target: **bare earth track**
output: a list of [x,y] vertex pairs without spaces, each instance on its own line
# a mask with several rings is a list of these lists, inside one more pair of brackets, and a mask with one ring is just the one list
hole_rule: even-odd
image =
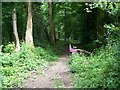
[[66,64],[67,60],[68,62],[68,57],[66,55],[62,55],[61,57],[60,55],[59,61],[54,63],[52,66],[48,66],[45,70],[45,74],[43,75],[42,76],[35,72],[30,72],[31,74],[29,78],[25,81],[23,86],[21,87],[26,88],[55,88],[60,87],[58,88],[62,87],[66,88],[70,88],[72,87],[71,78],[70,74],[69,69]]

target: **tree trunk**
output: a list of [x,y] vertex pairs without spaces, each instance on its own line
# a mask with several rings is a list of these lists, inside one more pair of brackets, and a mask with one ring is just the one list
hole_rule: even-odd
[[31,4],[30,0],[29,0],[27,4],[28,4],[28,12],[27,21],[26,34],[25,38],[26,44],[31,45],[29,46],[34,46],[33,41],[32,28],[33,26],[32,21],[32,17]]
[[98,37],[97,35],[98,40],[102,42],[103,43],[105,43],[105,39],[104,34],[105,34],[105,30],[103,26],[104,26],[104,20],[105,22],[104,17],[104,11],[100,9],[98,9],[97,20],[97,31]]
[[15,38],[15,42],[16,46],[14,47],[16,47],[15,51],[19,51],[20,49],[19,36],[18,37],[17,26],[17,22],[16,13],[16,9],[14,7],[12,14],[13,26],[13,31]]
[[64,39],[66,42],[67,37],[66,34],[67,36],[66,29],[66,20],[67,16],[66,18],[67,13],[66,8],[65,6],[64,14],[65,16],[63,17],[65,17],[64,21],[65,19],[64,24]]
[[50,33],[51,39],[51,43],[55,44],[55,34],[53,22],[53,10],[52,6],[53,8],[52,4],[52,0],[49,0],[49,15],[50,27]]

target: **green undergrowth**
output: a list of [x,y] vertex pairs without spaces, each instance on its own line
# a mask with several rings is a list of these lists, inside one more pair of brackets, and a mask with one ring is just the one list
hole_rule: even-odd
[[3,50],[4,53],[0,53],[0,88],[15,87],[19,87],[21,85],[22,81],[28,77],[28,72],[34,70],[40,72],[38,73],[42,73],[43,69],[48,66],[50,62],[56,61],[58,58],[57,54],[56,53],[53,49],[49,47],[45,48],[37,47],[32,48],[23,43],[21,45],[21,50],[18,52],[14,52],[14,44],[10,44],[6,46],[5,47]]
[[118,42],[113,42],[115,43],[112,43],[103,48],[103,47],[98,50],[97,48],[96,54],[90,56],[80,55],[79,55],[76,53],[73,54],[70,61],[69,62],[70,69],[73,74],[74,83],[74,87],[79,88],[120,88],[120,47]]
[[54,45],[46,43],[41,43],[38,45],[48,51],[56,52],[56,55],[59,55],[65,51],[66,49],[65,45],[67,45],[67,43],[63,40],[59,40],[61,41],[56,41],[56,43]]

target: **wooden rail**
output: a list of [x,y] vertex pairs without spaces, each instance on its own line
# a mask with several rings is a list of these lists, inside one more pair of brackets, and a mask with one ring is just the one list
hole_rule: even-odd
[[74,49],[83,53],[89,54],[93,54],[91,52],[81,49]]
[[89,54],[93,54],[90,52],[82,49],[72,48],[71,44],[69,44],[69,50],[72,49],[78,51],[76,52],[80,52],[85,53],[91,55]]

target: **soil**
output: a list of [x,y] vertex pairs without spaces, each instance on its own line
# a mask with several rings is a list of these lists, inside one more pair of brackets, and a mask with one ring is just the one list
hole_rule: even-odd
[[24,83],[22,87],[25,88],[72,88],[72,85],[70,72],[68,67],[66,63],[67,63],[69,59],[67,55],[61,55],[59,58],[58,62],[56,62],[52,65],[51,65],[46,68],[45,67],[44,74],[45,75],[41,75],[36,72],[32,71],[31,73],[30,71],[30,75],[29,77]]

